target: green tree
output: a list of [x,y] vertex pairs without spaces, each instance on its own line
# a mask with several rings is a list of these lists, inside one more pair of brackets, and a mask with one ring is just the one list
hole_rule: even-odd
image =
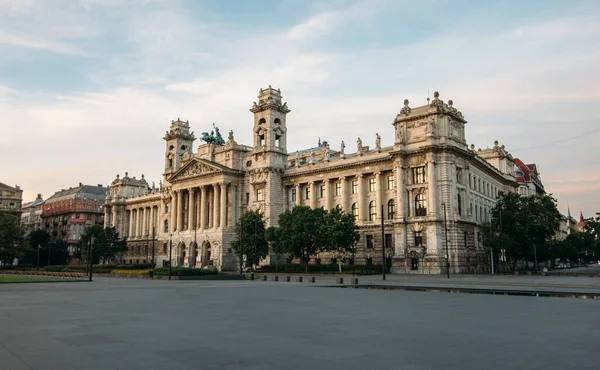
[[280,234],[282,230],[278,227],[271,226],[265,230],[265,238],[270,246],[270,251],[276,255],[276,272],[278,272],[278,267],[279,257],[287,251],[284,244],[281,242],[281,238]]
[[484,241],[488,236],[492,239],[487,243],[497,252],[497,248],[502,248],[506,250],[507,258],[513,261],[515,270],[517,260],[537,261],[537,250],[545,247],[555,234],[560,225],[561,216],[556,206],[556,199],[549,195],[537,196],[522,196],[516,193],[501,194],[493,210],[493,217],[488,230],[483,230]]
[[254,266],[258,265],[261,259],[264,259],[268,253],[268,243],[265,238],[265,223],[263,214],[258,211],[246,211],[241,216],[235,227],[235,232],[236,238],[232,243],[232,247],[235,252],[240,257],[240,266],[242,266],[243,260],[243,255],[246,255],[248,264]]
[[586,225],[583,231],[586,235],[589,242],[591,251],[588,252],[594,257],[590,259],[600,260],[600,213],[596,213],[596,216],[585,220]]
[[27,249],[27,245],[24,238],[24,231],[21,226],[19,218],[12,214],[5,212],[0,212],[0,259],[3,265],[7,265],[12,264],[15,258],[19,259],[23,257]]
[[360,237],[353,215],[349,214],[338,208],[335,208],[324,214],[323,219],[322,232],[324,243],[324,249],[337,255],[339,263],[339,273],[341,270],[342,256],[354,255],[355,250],[355,246]]
[[127,250],[126,239],[124,238],[120,238],[118,233],[114,227],[110,227],[105,229],[100,225],[93,225],[86,228],[78,244],[77,252],[76,254],[79,259],[89,264],[89,248],[90,242],[93,237],[93,263],[109,263]]
[[324,216],[327,212],[319,208],[315,209],[305,206],[295,206],[291,211],[287,211],[279,215],[280,240],[286,247],[288,253],[292,256],[300,259],[301,263],[305,265],[305,272],[308,272],[308,264],[312,256],[321,251],[326,250],[327,242],[325,237],[324,220]]

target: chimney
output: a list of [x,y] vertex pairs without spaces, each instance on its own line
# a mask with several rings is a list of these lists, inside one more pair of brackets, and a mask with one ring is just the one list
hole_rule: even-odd
[[79,187],[82,187],[83,185],[80,181],[79,183]]
[[99,187],[103,187],[103,185],[101,184],[96,185]]
[[37,199],[42,199],[42,194],[37,193],[39,194],[37,194]]

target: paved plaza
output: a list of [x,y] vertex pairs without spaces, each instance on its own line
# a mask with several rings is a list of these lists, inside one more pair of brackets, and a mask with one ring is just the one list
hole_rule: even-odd
[[298,283],[247,281],[230,282],[160,281],[99,278],[93,282],[22,284],[0,285],[0,366],[1,370],[44,369],[180,369],[345,369],[598,369],[597,349],[600,338],[600,300],[459,294],[376,290],[324,288]]

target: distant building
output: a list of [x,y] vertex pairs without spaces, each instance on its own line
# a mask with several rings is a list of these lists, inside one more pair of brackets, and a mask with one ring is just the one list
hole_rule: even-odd
[[40,193],[35,200],[26,204],[22,206],[21,220],[21,224],[25,229],[25,233],[28,234],[33,231],[44,229],[43,225],[41,215],[42,217],[42,206],[44,202]]
[[8,212],[20,217],[22,202],[22,189],[17,185],[14,187],[12,187],[0,182],[0,211]]
[[526,164],[519,158],[514,158],[515,170],[515,176],[518,183],[519,184],[518,193],[525,196],[534,195],[543,195],[546,193],[536,164]]
[[[394,273],[445,273],[448,254],[451,273],[481,273],[489,269],[488,254],[483,245],[480,225],[491,220],[499,192],[516,192],[513,157],[501,145],[482,152],[468,146],[466,139],[466,120],[450,99],[444,103],[436,92],[433,100],[424,106],[410,107],[407,99],[394,117],[392,127],[387,123],[377,126],[381,136],[373,130],[373,145],[365,145],[359,137],[354,151],[348,150],[343,141],[337,150],[324,141],[314,147],[289,153],[286,145],[293,136],[288,135],[287,115],[290,111],[279,90],[270,87],[259,91],[258,100],[249,108],[253,115],[247,126],[254,133],[252,146],[237,144],[231,131],[224,143],[205,143],[193,150],[195,138],[187,121],[173,120],[164,138],[165,144],[163,181],[158,188],[128,177],[114,179],[106,199],[105,226],[114,226],[127,239],[129,251],[122,258],[129,263],[148,261],[148,239],[156,241],[156,263],[169,259],[169,245],[173,244],[172,265],[200,267],[212,265],[221,270],[237,270],[239,261],[231,246],[239,217],[245,210],[258,210],[264,214],[267,226],[276,226],[280,214],[298,205],[327,209],[340,208],[353,215],[359,228],[360,238],[354,255],[346,256],[324,253],[312,256],[310,263],[334,263],[343,258],[346,264],[381,264],[384,256]],[[382,147],[381,137],[394,144]],[[274,263],[275,255],[269,257],[262,263]]]
[[43,204],[41,217],[44,228],[48,231],[52,238],[63,240],[68,244],[69,254],[69,264],[75,264],[80,263],[73,254],[76,250],[76,246],[84,232],[85,227],[92,225],[103,225],[104,221],[104,205],[107,189],[101,185],[96,186],[79,184],[79,186],[57,192],[46,200]]

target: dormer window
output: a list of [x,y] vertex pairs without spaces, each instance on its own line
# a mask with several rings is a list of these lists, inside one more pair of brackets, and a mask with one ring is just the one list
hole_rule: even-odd
[[185,150],[184,151],[188,148],[184,145],[182,145],[181,148],[181,150]]

